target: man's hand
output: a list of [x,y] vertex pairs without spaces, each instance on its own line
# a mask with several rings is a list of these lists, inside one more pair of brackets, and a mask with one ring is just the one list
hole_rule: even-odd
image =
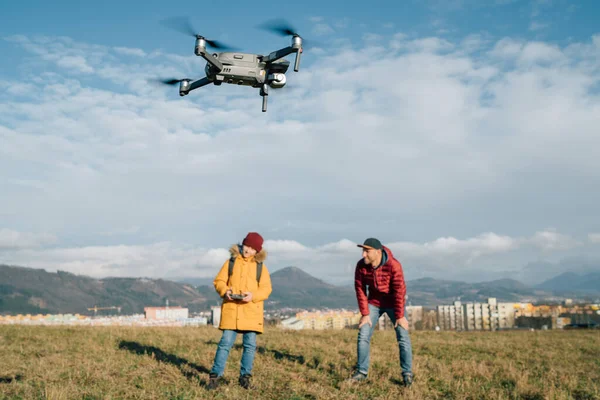
[[232,291],[233,290],[229,289],[225,292],[225,296],[224,297],[228,300],[232,301],[232,297],[231,299],[230,294],[232,294]]
[[251,292],[243,292],[242,294],[246,296],[241,300],[246,303],[247,303],[251,301],[253,297]]
[[372,323],[371,320],[370,315],[365,315],[367,316],[362,316],[359,322],[358,328],[360,329],[363,325],[368,324],[372,327]]
[[405,318],[407,317],[403,317],[397,320],[396,321],[394,325],[395,329],[398,325],[400,326],[406,330],[408,331],[409,327],[409,324],[407,319]]

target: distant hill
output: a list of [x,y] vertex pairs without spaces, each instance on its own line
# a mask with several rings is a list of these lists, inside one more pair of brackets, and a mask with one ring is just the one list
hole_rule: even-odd
[[537,287],[547,281],[566,273],[574,273],[580,275],[584,275],[592,273],[600,273],[600,259],[582,256],[566,258],[557,263],[543,262],[530,262],[519,271],[513,271],[510,276],[533,286],[537,285]]
[[357,308],[357,303],[353,288],[349,287],[340,287],[329,284],[311,275],[296,267],[287,267],[271,273],[271,278],[273,287],[273,291],[267,303],[269,307],[312,308],[340,308],[353,309]]
[[493,281],[476,283],[467,283],[459,281],[441,280],[430,278],[423,278],[407,282],[409,300],[411,304],[431,305],[444,304],[449,304],[458,299],[463,302],[470,301],[486,301],[489,297],[493,297],[500,301],[518,301],[525,296],[529,298],[546,295],[547,294],[529,287],[515,280],[509,279],[502,279]]
[[584,274],[580,274],[573,272],[567,272],[545,281],[537,286],[538,288],[561,293],[569,292],[582,291],[594,293],[600,293],[600,272],[595,272]]
[[[90,314],[87,309],[95,306],[120,306],[122,314],[142,313],[145,306],[162,306],[168,298],[169,304],[187,307],[192,311],[207,310],[212,306],[221,304],[221,299],[215,291],[211,279],[206,278],[203,285],[197,286],[160,279],[136,278],[114,278],[96,279],[64,272],[49,273],[42,269],[37,269],[0,265],[0,313],[77,313]],[[449,304],[458,299],[463,302],[484,301],[493,296],[499,301],[528,301],[560,295],[583,293],[598,292],[600,287],[600,273],[591,273],[586,275],[567,274],[560,275],[533,288],[513,279],[502,279],[488,282],[470,283],[458,281],[423,278],[407,282],[409,304],[433,307],[440,304]],[[306,309],[315,308],[335,308],[358,309],[353,286],[335,286],[313,276],[296,267],[287,267],[271,273],[273,291],[265,305],[265,309],[296,308]]]
[[76,313],[89,314],[88,307],[100,306],[120,306],[122,314],[142,313],[145,306],[161,306],[165,304],[165,299],[169,299],[169,305],[177,305],[186,306],[192,310],[204,308],[208,300],[193,286],[160,279],[132,278],[114,278],[96,279],[60,271],[52,273],[39,269],[0,265],[0,313]]
[[[354,289],[350,287],[340,287],[329,284],[307,273],[299,268],[291,266],[275,271],[271,275],[273,290],[269,298],[265,303],[265,309],[294,308],[340,308],[353,309],[358,308],[354,293]],[[208,301],[212,305],[219,305],[221,301],[212,284],[197,286],[198,290]]]

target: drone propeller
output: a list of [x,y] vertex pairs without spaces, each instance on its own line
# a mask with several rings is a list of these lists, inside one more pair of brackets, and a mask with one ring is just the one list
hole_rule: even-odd
[[158,82],[168,85],[174,85],[181,82],[190,79],[157,79]]
[[260,25],[259,24],[259,28],[267,30],[277,34],[281,36],[301,36],[297,32],[295,28],[290,25],[286,20],[282,19],[275,19],[266,22]]
[[288,22],[282,18],[267,21],[259,25],[258,24],[258,28],[274,33],[281,36],[297,36],[302,38],[302,47],[307,48],[323,47],[322,44],[312,39],[308,40],[299,34],[297,30]]
[[182,79],[170,78],[163,79],[159,78],[155,78],[153,79],[149,79],[148,82],[150,82],[154,84],[171,85],[175,85],[183,81],[190,81],[190,82],[194,81],[194,79],[186,78]]
[[[187,36],[191,36],[195,38],[202,37],[202,35],[198,34],[193,28],[188,17],[171,17],[161,21],[161,24],[165,26],[170,29],[180,32]],[[229,49],[231,50],[235,48],[221,42],[204,38],[205,42],[212,47],[216,49]]]

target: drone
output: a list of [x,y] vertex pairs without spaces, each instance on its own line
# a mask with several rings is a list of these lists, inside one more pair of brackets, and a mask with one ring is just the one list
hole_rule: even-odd
[[[295,52],[294,72],[299,72],[300,61],[303,50],[303,38],[286,22],[281,20],[266,22],[260,27],[284,36],[291,36],[291,45],[264,55],[232,51],[231,47],[198,34],[191,26],[187,18],[176,17],[167,20],[163,20],[162,23],[173,29],[179,30],[189,36],[195,37],[195,44],[194,53],[207,61],[205,68],[205,77],[197,80],[189,79],[164,79],[159,82],[168,85],[179,84],[179,96],[187,96],[191,91],[210,84],[218,86],[224,83],[259,88],[262,99],[262,112],[267,112],[267,100],[269,93],[269,88],[276,89],[283,88],[286,84],[286,75],[290,62],[283,58]],[[207,46],[219,50],[231,50],[211,53],[207,50]]]

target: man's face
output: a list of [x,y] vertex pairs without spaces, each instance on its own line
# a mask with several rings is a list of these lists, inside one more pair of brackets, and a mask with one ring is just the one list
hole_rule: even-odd
[[370,248],[363,248],[362,256],[364,260],[364,262],[368,265],[377,266],[379,262],[381,255],[381,250],[378,250]]
[[257,253],[256,250],[248,246],[244,245],[243,244],[242,249],[243,257],[246,258],[253,256]]

